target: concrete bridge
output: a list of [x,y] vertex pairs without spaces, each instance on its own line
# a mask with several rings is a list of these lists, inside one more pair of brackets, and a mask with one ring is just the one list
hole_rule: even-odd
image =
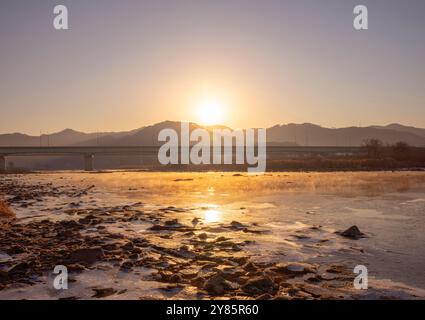
[[158,147],[102,147],[96,146],[94,147],[0,147],[0,171],[6,171],[7,162],[5,158],[8,156],[63,156],[74,155],[83,157],[84,161],[84,171],[93,171],[93,160],[96,155],[142,155],[147,154],[151,155],[158,152]]
[[[96,155],[138,155],[155,156],[158,154],[159,146],[136,146],[132,147],[108,146],[85,146],[81,147],[69,146],[67,147],[0,147],[0,172],[6,171],[7,162],[5,157],[9,156],[63,156],[74,155],[83,157],[84,161],[84,171],[93,171],[93,160]],[[323,155],[338,154],[354,154],[362,152],[362,148],[358,147],[303,147],[267,146],[267,154],[268,158],[276,159],[288,154],[304,154],[308,155],[317,154]]]

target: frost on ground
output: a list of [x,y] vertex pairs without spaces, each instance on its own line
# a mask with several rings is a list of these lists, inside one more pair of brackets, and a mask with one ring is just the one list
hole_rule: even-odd
[[[416,283],[425,288],[420,281],[424,256],[410,248],[421,239],[412,238],[412,224],[420,229],[424,222],[420,214],[424,203],[415,196],[423,193],[425,176],[420,173],[394,174],[390,173],[324,174],[277,174],[262,176],[251,176],[215,173],[137,173],[113,172],[99,174],[65,173],[9,176],[0,182],[0,192],[5,193],[7,201],[17,214],[17,220],[2,221],[0,239],[0,299],[231,299],[377,299],[425,297],[424,291],[406,283]],[[353,267],[359,264],[367,265],[370,270],[369,290],[355,290],[353,286]],[[66,265],[70,273],[68,290],[54,290],[52,269],[57,265]],[[395,269],[405,267],[396,259],[409,261],[409,275],[399,275]],[[398,238],[409,232],[411,239],[400,242]],[[377,182],[385,183],[380,187]]]

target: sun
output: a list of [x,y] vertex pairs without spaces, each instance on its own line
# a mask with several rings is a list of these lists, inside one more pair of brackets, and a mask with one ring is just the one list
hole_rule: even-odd
[[198,118],[201,123],[205,125],[213,125],[221,123],[223,120],[225,106],[223,102],[216,99],[211,98],[207,98],[200,101],[197,108],[198,110]]

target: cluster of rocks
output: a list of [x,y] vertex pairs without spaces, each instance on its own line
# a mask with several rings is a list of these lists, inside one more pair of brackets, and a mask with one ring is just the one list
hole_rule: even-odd
[[22,207],[28,207],[33,204],[42,202],[44,197],[72,197],[77,198],[80,196],[85,194],[95,186],[90,186],[82,190],[76,186],[70,185],[64,185],[56,186],[51,183],[40,183],[34,184],[19,182],[15,179],[11,178],[3,178],[0,184],[0,194],[5,194],[9,195],[7,203],[21,206]]
[[[52,271],[56,265],[66,265],[72,274],[95,268],[98,262],[107,262],[127,273],[138,267],[150,268],[156,270],[152,275],[152,280],[169,284],[169,290],[182,286],[190,286],[198,288],[198,294],[204,297],[214,297],[272,299],[298,299],[330,297],[336,298],[334,290],[318,287],[317,283],[325,283],[330,280],[351,281],[350,273],[337,269],[331,270],[335,276],[331,278],[321,276],[318,266],[298,263],[254,263],[248,255],[242,251],[249,241],[235,241],[230,238],[201,232],[194,227],[184,225],[175,219],[169,220],[162,218],[160,212],[146,214],[138,210],[115,212],[107,212],[98,208],[95,215],[93,210],[73,209],[69,213],[74,219],[53,222],[49,220],[34,221],[26,223],[10,222],[3,226],[3,231],[0,236],[0,250],[15,259],[1,264],[0,279],[0,290],[17,283],[34,284],[39,277]],[[126,236],[108,231],[106,225],[138,220],[154,223],[144,237]],[[187,240],[185,244],[175,247],[161,246],[154,239],[168,234],[171,239],[174,233],[181,234]],[[299,279],[298,283],[290,283],[290,279]],[[102,292],[97,295],[102,298],[108,293]],[[231,223],[228,228],[234,228],[236,223]],[[93,234],[86,230],[96,230]]]
[[[56,265],[66,265],[71,273],[79,273],[98,268],[100,263],[108,263],[124,272],[132,272],[140,267],[152,269],[151,280],[168,284],[163,290],[173,291],[177,288],[194,287],[201,298],[257,299],[303,299],[344,298],[344,289],[352,284],[352,272],[341,266],[325,266],[303,263],[256,262],[244,248],[254,242],[240,236],[267,232],[257,226],[244,224],[237,221],[212,227],[202,223],[201,219],[195,217],[189,226],[175,218],[175,214],[183,212],[187,209],[172,207],[166,207],[153,210],[140,210],[140,203],[124,206],[97,208],[83,208],[76,203],[65,210],[66,218],[57,222],[51,219],[18,220],[3,222],[0,237],[0,253],[8,255],[11,259],[0,261],[0,290],[4,290],[19,283],[29,285],[37,283],[41,276],[51,273]],[[45,196],[65,196],[79,195],[92,189],[92,185],[82,191],[72,187],[62,188],[45,185],[33,187],[25,186],[10,181],[0,184],[0,190],[10,187],[9,192],[13,196],[10,201],[17,205],[30,199],[41,199]],[[94,297],[100,298],[115,294],[117,290],[110,288],[98,288]],[[132,232],[128,225],[146,224],[148,228],[143,233]],[[117,226],[121,227],[118,231],[113,229]]]

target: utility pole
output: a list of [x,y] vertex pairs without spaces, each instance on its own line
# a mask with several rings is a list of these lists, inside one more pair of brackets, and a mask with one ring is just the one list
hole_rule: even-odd
[[308,146],[309,146],[309,139],[308,132],[308,128],[306,128],[306,138],[305,145]]

